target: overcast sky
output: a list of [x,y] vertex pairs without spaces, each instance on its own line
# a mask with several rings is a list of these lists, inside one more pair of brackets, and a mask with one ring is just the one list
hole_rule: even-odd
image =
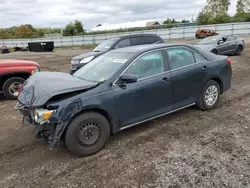
[[[71,21],[80,20],[84,25],[85,29],[90,29],[100,23],[104,25],[108,24],[132,21],[153,19],[161,22],[165,18],[187,19],[191,19],[193,14],[194,18],[202,7],[203,8],[205,4],[205,0],[0,0],[0,27],[3,28],[9,27],[15,25],[15,26],[23,24],[31,24],[36,27],[63,27]],[[236,0],[231,0],[231,6],[229,12],[232,16],[235,12]]]

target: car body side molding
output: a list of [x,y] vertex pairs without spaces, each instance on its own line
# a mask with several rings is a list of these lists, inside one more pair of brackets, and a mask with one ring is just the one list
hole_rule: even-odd
[[160,115],[155,116],[145,120],[131,124],[127,126],[121,128],[120,130],[123,130],[134,126],[148,121],[155,119],[159,117],[163,117],[162,116],[170,114],[183,109],[190,107],[195,105],[197,103],[192,103],[190,104],[177,109],[170,111],[166,113],[164,113]]

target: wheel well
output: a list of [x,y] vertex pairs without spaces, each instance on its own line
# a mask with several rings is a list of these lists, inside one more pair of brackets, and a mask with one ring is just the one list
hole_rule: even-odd
[[[100,113],[102,115],[108,120],[110,127],[111,132],[113,132],[112,126],[113,124],[111,116],[104,110],[96,108],[91,108],[93,109],[89,109],[81,111],[73,116],[69,123],[69,125],[71,121],[76,117],[84,113],[93,112]],[[66,126],[64,132],[63,130],[62,138],[63,138],[68,126],[67,124],[67,128]]]
[[244,47],[240,44],[237,46],[242,48]]
[[2,90],[3,85],[5,82],[6,81],[11,78],[14,77],[18,77],[22,78],[26,80],[30,75],[29,73],[24,72],[22,73],[15,73],[5,74],[1,76],[0,85],[0,90]]
[[216,78],[213,78],[211,79],[215,81],[219,84],[220,88],[220,94],[224,93],[223,92],[223,85],[222,81],[218,78],[214,77]]

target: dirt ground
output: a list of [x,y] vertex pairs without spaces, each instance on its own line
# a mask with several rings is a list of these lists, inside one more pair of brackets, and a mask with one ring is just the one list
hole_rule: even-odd
[[[47,145],[43,145],[39,140],[34,138],[33,127],[22,127],[21,122],[21,115],[13,109],[15,101],[8,101],[1,97],[0,106],[1,113],[0,130],[0,187],[6,188],[11,187],[15,188],[40,187],[52,188],[57,187],[81,187],[85,188],[94,187],[106,188],[160,187],[166,188],[193,187],[202,188],[213,187],[250,188],[250,43],[248,39],[247,47],[241,56],[232,56],[233,77],[232,88],[223,95],[217,108],[208,112],[201,111],[194,107],[136,126],[112,136],[106,148],[96,155],[86,158],[76,158],[71,156],[62,145],[58,151],[49,151]],[[68,71],[70,59],[74,55],[85,52],[82,50],[62,50],[51,53],[18,52],[4,55],[0,55],[0,58],[36,60],[43,70],[54,71]]]

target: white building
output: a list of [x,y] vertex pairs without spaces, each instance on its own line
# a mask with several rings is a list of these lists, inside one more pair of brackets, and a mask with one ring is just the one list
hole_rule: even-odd
[[107,25],[100,26],[96,27],[91,30],[92,32],[99,31],[114,30],[121,29],[136,28],[145,27],[149,27],[153,26],[160,25],[159,22],[152,20],[145,20],[141,21],[138,21],[122,23]]

